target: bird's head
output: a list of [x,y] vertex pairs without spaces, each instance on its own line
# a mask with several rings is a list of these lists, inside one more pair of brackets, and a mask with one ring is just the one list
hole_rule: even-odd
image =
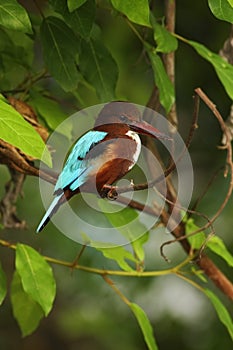
[[110,102],[101,110],[96,121],[94,129],[97,130],[106,131],[114,134],[118,134],[120,133],[124,134],[130,130],[131,130],[140,134],[148,135],[160,139],[166,139],[170,140],[171,138],[160,131],[150,124],[142,120],[140,111],[131,103],[125,102]]

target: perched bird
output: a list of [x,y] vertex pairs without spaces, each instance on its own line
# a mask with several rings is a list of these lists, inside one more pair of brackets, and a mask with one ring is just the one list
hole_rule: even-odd
[[151,125],[142,120],[139,110],[133,104],[124,102],[111,102],[106,105],[99,114],[93,129],[82,136],[75,144],[58,178],[54,191],[55,197],[41,221],[36,231],[39,232],[43,229],[60,206],[74,195],[81,192],[85,192],[96,193],[103,197],[107,196],[105,185],[111,185],[130,171],[137,161],[141,150],[141,141],[138,133],[152,136],[153,138],[170,139],[165,135]]

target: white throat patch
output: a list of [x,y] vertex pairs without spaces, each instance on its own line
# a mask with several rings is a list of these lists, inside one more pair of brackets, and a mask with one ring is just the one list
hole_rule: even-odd
[[137,161],[140,154],[141,148],[141,142],[140,138],[138,134],[131,130],[127,131],[126,135],[132,139],[132,140],[136,142],[136,150],[133,156],[133,160],[134,162],[129,168],[129,170],[134,166]]

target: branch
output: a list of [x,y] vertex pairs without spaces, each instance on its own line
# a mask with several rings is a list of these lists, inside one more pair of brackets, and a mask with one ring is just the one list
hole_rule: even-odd
[[[57,175],[49,171],[42,171],[39,175],[39,170],[21,154],[19,150],[3,146],[0,145],[1,157],[8,166],[22,173],[36,176],[40,175],[43,179],[52,183],[56,183]],[[204,255],[203,254],[196,263],[206,274],[229,298],[233,299],[233,286],[223,273],[217,268],[209,258]],[[185,224],[181,222],[171,233],[174,237],[179,239],[182,237],[180,243],[186,252],[190,254],[190,246],[185,236]],[[212,223],[223,209],[227,202],[232,191],[232,186],[233,182],[232,177],[231,146],[227,135],[227,147],[228,152],[227,163],[231,171],[231,183],[226,197],[221,207],[212,219]],[[202,94],[200,88],[195,91],[209,106],[217,118],[224,133],[228,134],[221,116],[212,102],[208,100],[207,96]],[[193,116],[193,120],[186,143],[186,148],[188,148],[192,139],[195,130],[197,125],[198,107],[198,101],[195,96],[195,106]],[[148,184],[144,184],[127,187],[126,190],[138,190],[148,188],[148,186],[153,186],[162,180],[158,178]],[[108,271],[85,267],[78,265],[75,268],[89,272],[97,273],[102,275],[108,273]],[[74,267],[74,263],[63,262],[52,258],[46,257],[47,261],[70,267]],[[162,223],[166,226],[170,218],[169,211],[164,210],[160,216]],[[144,205],[135,201],[132,201],[128,204],[138,210],[144,210]],[[143,272],[143,276],[155,276],[165,274],[164,271]],[[144,211],[151,215],[157,215],[156,208],[146,207]],[[165,171],[163,178],[169,175],[175,168],[174,162]],[[175,202],[175,194],[169,193],[169,199],[173,206]],[[109,272],[109,274],[114,274],[120,276],[129,275],[123,271],[116,271],[116,273]],[[211,227],[211,223],[208,222],[203,228]],[[135,272],[135,276],[138,276],[142,274],[141,272]],[[123,202],[122,196],[117,199]],[[9,246],[8,242],[5,246]],[[171,274],[172,269],[169,270]]]
[[227,296],[232,300],[233,300],[233,285],[231,281],[218,269],[211,259],[204,255],[196,262],[197,264],[205,273],[220,290]]
[[[170,274],[176,274],[192,260],[192,257],[189,257],[180,263],[173,267],[169,269],[148,271],[141,271],[135,270],[129,271],[113,270],[109,270],[90,267],[88,266],[80,265],[77,260],[75,262],[73,261],[70,262],[46,256],[42,256],[46,261],[57,265],[64,266],[69,268],[78,270],[103,276],[112,276],[133,277],[131,276],[138,277],[151,277],[162,276]],[[17,245],[2,239],[0,239],[0,245],[4,247],[16,250]],[[79,257],[82,252],[83,248],[82,247]]]
[[[175,29],[176,7],[176,1],[174,0],[166,0],[165,3],[165,10],[166,26],[168,31],[172,33],[174,33]],[[175,51],[165,54],[164,57],[164,62],[167,74],[174,86],[175,84]],[[174,103],[171,108],[170,112],[168,114],[168,119],[175,128],[177,129],[178,123],[178,121],[176,109],[176,103]]]
[[[231,138],[228,130],[220,113],[217,109],[216,106],[199,87],[195,91],[198,95],[204,102],[212,112],[217,119],[222,131],[225,136],[226,141],[226,145],[221,149],[226,149],[227,153],[226,162],[227,166],[225,170],[224,175],[226,178],[228,171],[229,168],[230,172],[230,181],[227,193],[223,202],[218,210],[212,218],[210,223],[213,223],[221,213],[225,207],[229,200],[232,193],[233,187],[233,168],[232,155],[232,151]],[[208,224],[204,227],[206,228],[209,227]]]
[[[207,224],[197,231],[200,231],[212,226],[213,223],[220,214],[224,208],[228,201],[232,192],[233,181],[232,160],[232,151],[229,134],[227,129],[221,116],[216,107],[200,89],[196,89],[192,126],[190,130],[189,135],[186,141],[187,149],[190,144],[195,130],[197,126],[197,118],[199,107],[199,97],[203,98],[202,99],[212,111],[216,117],[219,123],[227,141],[226,150],[227,148],[227,163],[231,173],[231,179],[227,194],[222,204],[219,209],[216,213],[211,220],[207,219]],[[202,254],[196,261],[196,263],[222,292],[226,295],[233,300],[233,284],[227,278],[215,265],[206,255]],[[185,226],[183,222],[182,222],[170,233],[177,239],[172,241],[178,240],[187,254],[190,254],[190,245],[185,234]],[[170,217],[167,211],[163,210],[163,211],[160,217],[164,225],[167,226]],[[175,198],[173,198],[173,203],[175,202]],[[166,170],[165,175],[166,177]]]
[[[213,113],[217,119],[219,123],[226,140],[226,144],[227,156],[226,163],[230,171],[230,182],[227,193],[225,197],[223,202],[213,217],[202,227],[198,231],[205,230],[213,225],[213,223],[221,213],[224,208],[229,200],[232,193],[233,185],[233,173],[232,152],[232,148],[230,140],[229,132],[227,128],[221,115],[214,104],[200,88],[196,88],[195,91],[197,95],[201,98],[210,109]],[[196,263],[205,273],[214,284],[226,295],[233,301],[233,285],[231,281],[226,277],[206,255],[202,254],[196,261]],[[185,251],[188,253],[190,252],[190,248],[185,235],[185,226],[181,223],[172,233],[180,242]],[[162,221],[166,225],[169,217],[167,213],[163,213]],[[227,176],[227,168],[224,175]]]
[[26,228],[26,223],[24,220],[20,220],[17,215],[17,211],[16,204],[18,196],[22,194],[22,189],[25,179],[25,175],[16,171],[12,169],[8,169],[10,170],[11,179],[6,183],[5,188],[5,194],[0,202],[0,210],[2,222],[4,227],[9,228],[13,228],[22,229]]

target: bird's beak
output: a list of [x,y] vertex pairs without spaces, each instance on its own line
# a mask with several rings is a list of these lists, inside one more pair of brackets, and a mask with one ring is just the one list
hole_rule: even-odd
[[131,130],[138,132],[138,133],[151,136],[155,138],[161,139],[172,140],[172,138],[161,132],[150,124],[144,121],[133,121],[128,124]]

